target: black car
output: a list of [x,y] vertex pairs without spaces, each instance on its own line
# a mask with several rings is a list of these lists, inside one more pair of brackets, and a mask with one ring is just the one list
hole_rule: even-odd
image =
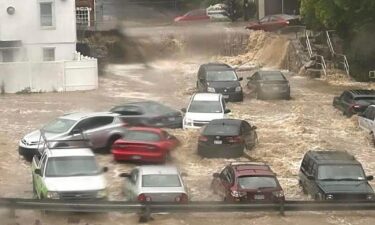
[[257,99],[263,99],[267,97],[276,97],[286,99],[290,99],[290,86],[289,82],[283,74],[279,71],[256,71],[252,76],[247,78],[248,80],[247,86],[251,90],[256,94]]
[[128,126],[145,126],[152,127],[175,128],[182,128],[182,113],[179,111],[154,101],[141,101],[139,102],[126,103],[126,104],[113,107],[110,111],[117,113],[121,115],[122,120],[128,124]]
[[340,200],[344,201],[349,200],[374,200],[374,191],[367,181],[373,179],[373,176],[365,176],[361,163],[356,160],[355,157],[346,152],[340,151],[308,151],[305,155],[302,162],[299,173],[299,183],[305,193],[310,195],[316,200]]
[[364,112],[369,105],[371,105],[375,104],[375,90],[345,90],[340,96],[334,97],[333,104],[334,107],[343,112],[345,116],[350,117],[355,114]]
[[238,78],[235,69],[226,64],[218,63],[210,63],[201,65],[198,71],[197,86],[197,91],[200,92],[221,93],[226,101],[243,101],[243,93],[242,88],[240,82],[243,78]]
[[256,145],[258,138],[257,139],[256,127],[251,125],[247,122],[243,120],[231,119],[217,119],[212,121],[205,126],[199,138],[198,143],[198,154],[204,157],[222,157],[231,158],[242,157],[244,149],[250,150]]

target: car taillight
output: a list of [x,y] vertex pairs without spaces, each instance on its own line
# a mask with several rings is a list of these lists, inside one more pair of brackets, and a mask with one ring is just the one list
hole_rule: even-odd
[[238,191],[231,191],[231,195],[236,198],[244,197],[247,193],[246,192]]
[[206,142],[208,141],[208,138],[205,136],[201,135],[199,138],[199,141]]
[[359,105],[353,105],[350,107],[357,109],[361,108],[361,106]]
[[184,193],[182,193],[182,194],[178,196],[175,198],[175,202],[183,203],[187,203],[188,201],[188,196]]
[[137,198],[139,202],[151,202],[152,200],[150,196],[146,196],[145,194],[139,194]]
[[230,137],[226,137],[226,141],[229,143],[242,143],[243,141],[242,137],[240,136],[234,136]]
[[289,24],[290,24],[290,21],[287,21],[284,23]]

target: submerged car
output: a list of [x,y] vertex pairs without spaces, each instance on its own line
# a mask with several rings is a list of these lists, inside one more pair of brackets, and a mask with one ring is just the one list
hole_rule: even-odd
[[106,112],[94,112],[92,113],[76,113],[66,114],[50,122],[39,130],[36,130],[24,136],[19,143],[19,154],[25,157],[25,159],[30,160],[36,155],[40,154],[39,150],[43,144],[43,140],[41,137],[41,132],[48,140],[59,139],[63,139],[68,140],[73,139],[82,132],[89,140],[93,149],[99,149],[104,148],[109,150],[114,142],[119,139],[126,129],[126,125],[121,119],[118,114]]
[[264,99],[270,97],[274,97],[286,99],[290,99],[290,86],[289,82],[283,74],[279,71],[258,71],[250,77],[248,77],[248,81],[247,85],[250,90],[256,94],[256,99]]
[[209,124],[204,127],[198,140],[198,154],[204,157],[241,157],[246,149],[250,150],[255,146],[257,142],[257,138],[256,127],[251,125],[247,122],[243,120],[231,119],[219,119],[215,120],[212,120]]
[[366,176],[361,164],[355,157],[346,152],[340,151],[322,151],[308,151],[305,155],[302,162],[299,173],[299,183],[304,193],[309,194],[314,200],[343,200],[347,201],[370,200],[375,200],[374,192],[368,181],[373,179],[373,176]]
[[172,166],[142,166],[134,168],[130,173],[123,173],[119,176],[125,178],[124,191],[125,196],[131,201],[136,202],[144,203],[151,202],[164,202],[187,203],[189,199],[187,191],[185,185],[181,176],[183,175],[179,171],[176,167]]
[[90,149],[85,147],[81,148],[73,148],[47,148],[41,156],[38,155],[34,156],[32,163],[32,180],[34,196],[40,199],[78,200],[98,200],[107,198],[107,184],[103,174],[108,168],[100,168],[97,163],[94,154]]
[[369,105],[375,104],[375,90],[368,90],[358,89],[356,90],[347,90],[343,92],[340,96],[334,97],[333,104],[334,107],[343,112],[343,115],[350,117],[355,114],[359,113],[364,112]]
[[263,163],[249,162],[233,162],[226,166],[223,170],[218,173],[214,173],[211,187],[214,193],[220,195],[224,201],[229,202],[270,202],[279,203],[285,201],[284,192],[280,185],[275,173],[273,172],[269,166]]
[[147,162],[151,162],[162,163],[167,161],[169,157],[171,151],[176,148],[179,144],[178,139],[174,136],[163,130],[158,128],[137,127],[133,127],[128,129],[121,139],[119,139],[113,144],[112,149],[112,153],[116,161],[122,161],[120,160],[128,161]]
[[262,18],[262,19],[250,22],[245,28],[251,30],[275,31],[288,26],[297,25],[301,25],[300,17],[299,16],[284,14],[278,14],[274,15],[269,15]]
[[226,101],[243,101],[243,91],[240,82],[242,79],[242,77],[239,78],[236,73],[235,69],[226,64],[220,63],[210,63],[201,65],[198,71],[197,80],[197,91],[202,92],[221,93]]
[[212,120],[225,118],[225,115],[231,111],[226,108],[225,100],[221,94],[209,93],[196,93],[191,97],[190,102],[187,109],[185,108],[181,109],[185,114],[183,121],[183,129],[190,128],[200,128],[208,124]]
[[122,120],[130,126],[144,126],[148,127],[171,128],[182,128],[182,113],[179,111],[157,102],[153,101],[140,101],[138,102],[132,102],[121,105],[115,106],[110,111],[121,115]]

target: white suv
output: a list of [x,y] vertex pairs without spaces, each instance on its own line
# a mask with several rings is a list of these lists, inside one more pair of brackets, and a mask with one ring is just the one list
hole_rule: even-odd
[[225,115],[231,111],[227,108],[226,110],[225,101],[222,94],[214,93],[195,93],[191,98],[189,105],[187,109],[183,108],[182,110],[185,114],[183,121],[183,129],[190,128],[199,128],[208,124],[211,120],[218,119],[222,119],[226,117]]
[[107,199],[107,184],[103,174],[108,168],[100,168],[97,163],[93,152],[88,148],[74,148],[60,148],[46,149],[42,156],[35,155],[32,162],[32,174],[33,190],[34,196],[40,199],[80,200],[84,200]]

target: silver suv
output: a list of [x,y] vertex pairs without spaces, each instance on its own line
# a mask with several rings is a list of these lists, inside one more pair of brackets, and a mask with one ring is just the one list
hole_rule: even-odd
[[41,136],[41,130],[47,140],[70,140],[75,139],[83,134],[90,142],[92,149],[110,149],[113,142],[122,137],[123,134],[126,130],[125,125],[126,125],[116,113],[104,112],[100,113],[96,112],[94,113],[77,113],[67,114],[52,121],[39,130],[36,130],[24,136],[19,143],[19,154],[29,161],[33,158],[34,155],[40,154],[39,151],[43,146],[43,140]]

